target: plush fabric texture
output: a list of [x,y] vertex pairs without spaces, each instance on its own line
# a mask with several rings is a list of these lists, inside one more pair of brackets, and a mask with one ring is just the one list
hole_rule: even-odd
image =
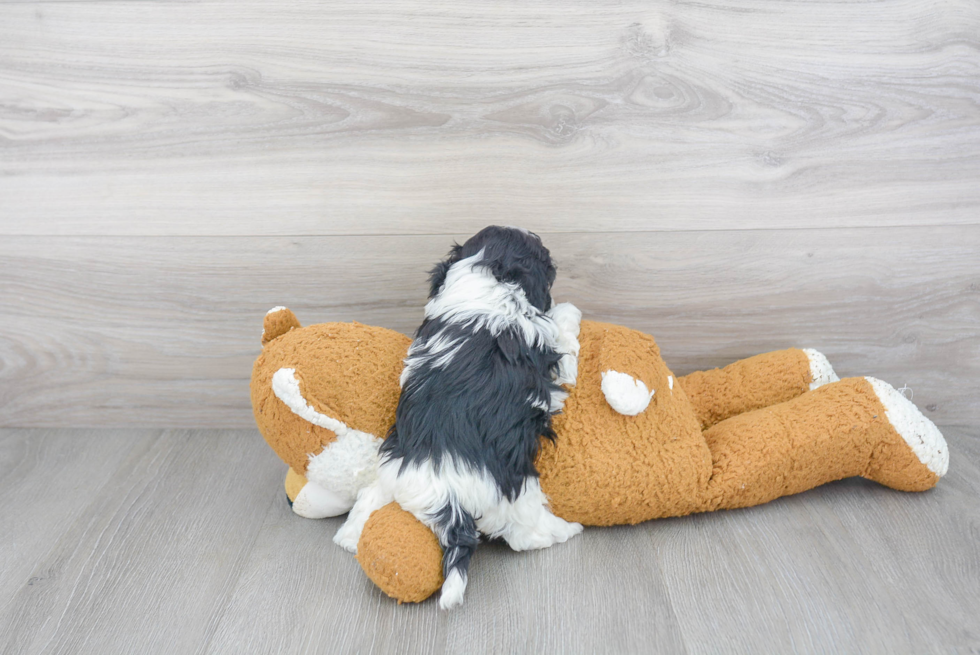
[[704,436],[714,459],[712,475],[703,497],[702,511],[751,506],[807,490],[828,482],[848,477],[861,476],[903,491],[922,491],[935,485],[938,477],[921,463],[886,419],[884,409],[865,378],[849,378],[836,383],[824,386],[786,402],[734,416],[706,430]]
[[[543,440],[537,463],[542,489],[548,495],[553,512],[566,520],[589,525],[633,524],[654,518],[691,513],[698,507],[699,492],[710,477],[712,460],[693,409],[683,389],[677,383],[670,390],[668,376],[674,376],[663,361],[653,336],[612,324],[582,321],[577,383],[565,403],[564,411],[554,418],[553,425],[558,437],[554,444]],[[601,373],[610,369],[629,374],[655,392],[646,410],[635,416],[621,415],[609,406],[601,389]]]
[[[301,328],[293,327],[267,342],[253,368],[251,391],[253,411],[259,430],[269,444],[297,473],[305,474],[310,454],[317,454],[337,437],[333,431],[310,423],[299,417],[275,396],[272,389],[272,376],[281,368],[294,368],[303,397],[314,410],[342,422],[351,428],[383,438],[393,422],[400,391],[398,380],[411,339],[392,330],[355,323],[326,323]],[[275,319],[277,325],[298,325],[289,309],[266,315],[267,336],[270,319]]]
[[[556,516],[588,525],[634,524],[654,518],[755,505],[845,477],[862,476],[898,490],[921,491],[933,487],[948,465],[948,451],[939,431],[892,389],[893,414],[908,425],[901,434],[891,422],[872,382],[863,377],[831,382],[812,390],[809,357],[795,348],[756,356],[716,370],[699,372],[677,379],[664,363],[654,337],[619,326],[582,320],[577,383],[554,421],[555,444],[544,439],[536,463],[543,489]],[[303,397],[316,410],[361,431],[383,437],[392,423],[400,391],[398,381],[410,339],[389,330],[357,324],[325,324],[301,328],[289,310],[279,310],[266,317],[267,343],[253,370],[252,397],[257,424],[265,439],[292,469],[286,479],[287,494],[301,490],[307,461],[335,439],[335,434],[298,418],[271,392],[271,377],[282,367],[295,368]],[[358,559],[368,576],[387,594],[401,601],[422,601],[442,586],[441,548],[431,530],[393,503],[371,515],[358,543]],[[634,417],[620,414],[610,406],[601,388],[603,371],[624,372],[654,392],[648,407]]]
[[809,360],[802,349],[789,349],[761,354],[737,361],[723,368],[706,371],[698,371],[678,379],[694,407],[702,428],[707,428],[729,417],[789,400],[807,391],[812,380]]
[[358,546],[356,558],[369,578],[389,596],[401,602],[421,602],[440,589],[443,583],[442,550],[434,534],[411,514],[401,509],[397,503],[391,503],[372,514],[365,525]]
[[290,466],[285,479],[285,490],[290,501],[294,502],[302,489],[307,483],[306,477],[298,473]]
[[302,327],[293,312],[283,307],[275,307],[266,314],[263,326],[262,345],[264,346],[269,342],[286,333],[293,329]]

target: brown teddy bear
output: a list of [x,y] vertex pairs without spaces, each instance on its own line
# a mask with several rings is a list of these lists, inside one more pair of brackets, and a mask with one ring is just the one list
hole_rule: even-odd
[[[941,433],[907,398],[883,381],[862,377],[839,380],[827,360],[817,351],[792,349],[758,355],[721,368],[676,378],[663,361],[653,337],[624,327],[582,320],[577,383],[554,421],[557,442],[543,441],[536,465],[554,515],[586,525],[634,524],[655,518],[756,505],[846,477],[861,476],[902,491],[922,491],[933,487],[948,468],[948,451]],[[325,323],[302,328],[292,311],[279,307],[266,314],[261,354],[254,365],[251,387],[253,410],[261,434],[289,467],[285,485],[294,512],[309,519],[340,515],[351,509],[359,490],[375,480],[379,444],[393,423],[400,392],[399,377],[411,339],[391,330],[354,323]],[[369,577],[391,597],[419,603],[442,585],[442,552],[430,529],[393,503],[371,514],[358,542],[357,559]]]

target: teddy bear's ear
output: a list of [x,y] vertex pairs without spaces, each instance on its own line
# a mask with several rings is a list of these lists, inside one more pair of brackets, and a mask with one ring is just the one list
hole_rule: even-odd
[[263,346],[293,329],[301,328],[301,326],[294,313],[286,307],[278,306],[268,311],[264,319],[262,341]]
[[448,272],[451,266],[462,259],[462,255],[463,247],[458,244],[454,244],[447,256],[445,260],[439,263],[430,271],[429,276],[430,286],[429,299],[438,294],[445,281]]

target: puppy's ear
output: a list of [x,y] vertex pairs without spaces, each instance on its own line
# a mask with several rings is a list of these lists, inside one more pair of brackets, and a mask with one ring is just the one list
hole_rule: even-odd
[[508,252],[488,264],[492,273],[498,280],[518,284],[523,290],[530,303],[542,312],[549,310],[552,304],[550,290],[556,276],[556,269],[545,249],[543,254],[539,254],[517,257]]
[[461,260],[463,247],[455,242],[446,259],[438,264],[430,271],[429,276],[430,286],[429,299],[438,294],[445,281],[448,271],[453,264]]
[[521,357],[521,350],[522,344],[514,335],[505,331],[496,338],[496,343],[498,348],[502,354],[505,361],[509,364],[516,365],[519,361]]

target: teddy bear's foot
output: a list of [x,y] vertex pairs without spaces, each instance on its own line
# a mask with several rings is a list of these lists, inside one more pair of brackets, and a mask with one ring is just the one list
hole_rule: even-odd
[[809,389],[812,390],[829,383],[839,381],[839,378],[833,369],[830,363],[824,355],[818,351],[810,348],[804,348],[803,351],[806,355],[809,361],[811,378]]
[[864,476],[892,488],[908,491],[919,491],[931,488],[948,471],[949,453],[945,439],[935,424],[921,413],[912,402],[886,382],[867,376],[867,381],[873,389],[885,411],[885,417],[891,429],[874,452]]
[[351,509],[352,504],[347,498],[326,489],[315,483],[309,481],[301,474],[290,468],[287,474],[285,482],[286,493],[294,513],[305,518],[318,519],[338,516],[347,512]]

